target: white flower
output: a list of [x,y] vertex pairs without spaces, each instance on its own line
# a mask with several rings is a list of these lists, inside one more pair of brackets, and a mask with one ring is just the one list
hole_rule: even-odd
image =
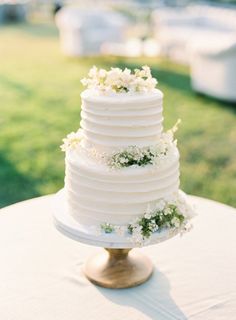
[[109,223],[105,223],[100,225],[102,231],[104,231],[106,233],[112,233],[114,231],[114,227],[115,227],[113,224]]
[[103,69],[99,69],[95,66],[93,66],[88,73],[88,77],[81,80],[82,84],[89,88],[96,89],[103,92],[127,92],[140,91],[144,92],[151,91],[154,89],[157,83],[156,79],[152,78],[151,72],[149,67],[143,65],[142,69],[136,69],[132,74],[131,70],[126,68],[123,71],[119,68],[112,68],[108,71]]
[[188,232],[189,231],[193,228],[193,226],[190,222],[186,222],[186,224],[184,226],[184,231]]
[[163,215],[168,215],[172,213],[172,212],[171,208],[167,207],[166,207],[163,213],[165,214]]
[[123,157],[122,156],[119,160],[121,164],[123,164],[129,161],[127,160],[129,159],[127,159]]
[[153,78],[148,78],[150,79],[147,79],[145,83],[146,85],[146,89],[147,91],[151,90],[156,87],[156,86],[158,82],[157,80]]
[[83,137],[82,132],[83,131],[79,130],[75,133],[76,132],[71,132],[71,133],[67,135],[67,137],[62,140],[63,142],[64,143],[60,146],[62,151],[66,151],[70,149],[76,149],[80,143]]
[[152,212],[146,212],[144,215],[144,216],[146,219],[150,219],[152,216]]
[[97,76],[98,70],[96,66],[93,66],[89,71],[88,76],[91,78],[95,78]]
[[157,231],[158,230],[158,226],[155,221],[156,220],[151,220],[148,225],[149,229],[153,232]]
[[142,70],[144,71],[144,76],[149,77],[147,78],[151,77],[151,71],[149,66],[145,65],[146,66],[142,66]]
[[81,83],[85,86],[89,86],[90,81],[88,80],[90,79],[83,78],[82,80],[81,78]]
[[130,224],[128,228],[131,233],[131,240],[138,246],[143,246],[149,242],[153,234],[158,230],[167,229],[170,235],[175,229],[182,233],[190,230],[191,226],[188,220],[192,217],[186,215],[185,212],[188,211],[190,206],[183,196],[179,193],[174,193],[168,197],[170,201],[169,203],[167,198],[158,200],[156,204],[162,210],[158,210],[154,207],[152,210],[151,205],[152,204],[148,204],[147,208],[143,216],[137,218]]
[[180,225],[180,220],[176,217],[174,217],[171,221],[172,225],[174,225],[177,229]]
[[100,69],[98,73],[99,78],[105,78],[107,74],[106,70],[104,69]]

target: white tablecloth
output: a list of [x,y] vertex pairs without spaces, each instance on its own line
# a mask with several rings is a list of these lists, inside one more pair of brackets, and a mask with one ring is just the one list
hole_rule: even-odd
[[129,320],[162,319],[227,320],[236,319],[236,210],[232,208],[219,203],[195,197],[190,197],[197,206],[200,215],[194,220],[194,229],[183,237],[176,237],[163,243],[141,249],[151,258],[155,265],[155,271],[153,277],[146,283],[136,288],[115,290],[97,287],[91,284],[83,275],[81,267],[86,258],[94,252],[104,249],[84,245],[67,238],[59,233],[54,227],[52,222],[51,209],[52,196],[46,196],[19,203],[0,210],[0,320]]

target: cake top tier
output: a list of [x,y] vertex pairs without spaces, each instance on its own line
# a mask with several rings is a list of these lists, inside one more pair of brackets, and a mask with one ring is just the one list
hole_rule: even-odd
[[133,93],[150,93],[154,91],[157,84],[157,80],[152,77],[150,68],[148,66],[144,66],[140,69],[136,69],[133,71],[127,68],[123,70],[119,68],[112,68],[108,71],[104,69],[99,69],[95,66],[91,68],[88,74],[88,78],[81,79],[82,84],[88,88],[98,92],[102,95],[118,94],[122,94],[129,95]]

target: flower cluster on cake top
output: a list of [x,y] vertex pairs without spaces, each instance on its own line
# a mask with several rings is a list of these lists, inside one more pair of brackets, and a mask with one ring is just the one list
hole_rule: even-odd
[[104,69],[99,69],[95,66],[93,66],[88,73],[88,77],[81,80],[82,84],[89,89],[94,89],[104,93],[114,92],[117,93],[140,92],[150,92],[154,90],[157,84],[157,80],[152,77],[150,68],[148,66],[144,66],[140,69],[136,69],[132,72],[131,70],[126,68],[123,70],[119,68],[112,68],[108,71]]

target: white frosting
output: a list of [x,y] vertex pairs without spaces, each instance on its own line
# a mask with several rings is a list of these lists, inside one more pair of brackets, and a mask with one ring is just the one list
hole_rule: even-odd
[[99,151],[109,150],[114,151],[114,149],[126,147],[131,145],[142,146],[149,146],[155,144],[157,138],[162,131],[162,105],[163,93],[156,89],[150,93],[121,94],[99,95],[97,91],[86,90],[81,94],[82,102],[81,123],[80,123],[84,136],[84,146],[89,147],[92,145]]
[[138,167],[134,166],[117,170],[109,169],[105,164],[97,163],[83,155],[72,151],[67,154],[66,161],[66,174],[65,181],[67,202],[69,211],[79,223],[90,225],[99,225],[106,222],[122,225],[130,223],[134,218],[143,215],[147,207],[147,203],[153,204],[159,199],[178,191],[179,185],[179,155],[176,148],[175,156],[171,162],[163,164],[161,167],[157,167],[149,165],[145,167]]
[[81,124],[83,137],[82,148],[78,150],[67,150],[66,159],[66,167],[65,186],[67,201],[67,208],[69,212],[80,224],[98,226],[104,223],[109,223],[119,225],[128,225],[133,219],[143,215],[148,205],[154,205],[156,201],[179,191],[179,154],[176,147],[171,158],[160,166],[148,165],[144,167],[133,166],[120,169],[111,169],[105,164],[99,162],[88,153],[81,151],[93,147],[99,153],[106,151],[114,152],[117,148],[122,148],[134,145],[141,147],[155,145],[162,131],[162,104],[163,94],[158,90],[147,93],[101,95],[97,92],[86,90],[81,94],[82,100]]

